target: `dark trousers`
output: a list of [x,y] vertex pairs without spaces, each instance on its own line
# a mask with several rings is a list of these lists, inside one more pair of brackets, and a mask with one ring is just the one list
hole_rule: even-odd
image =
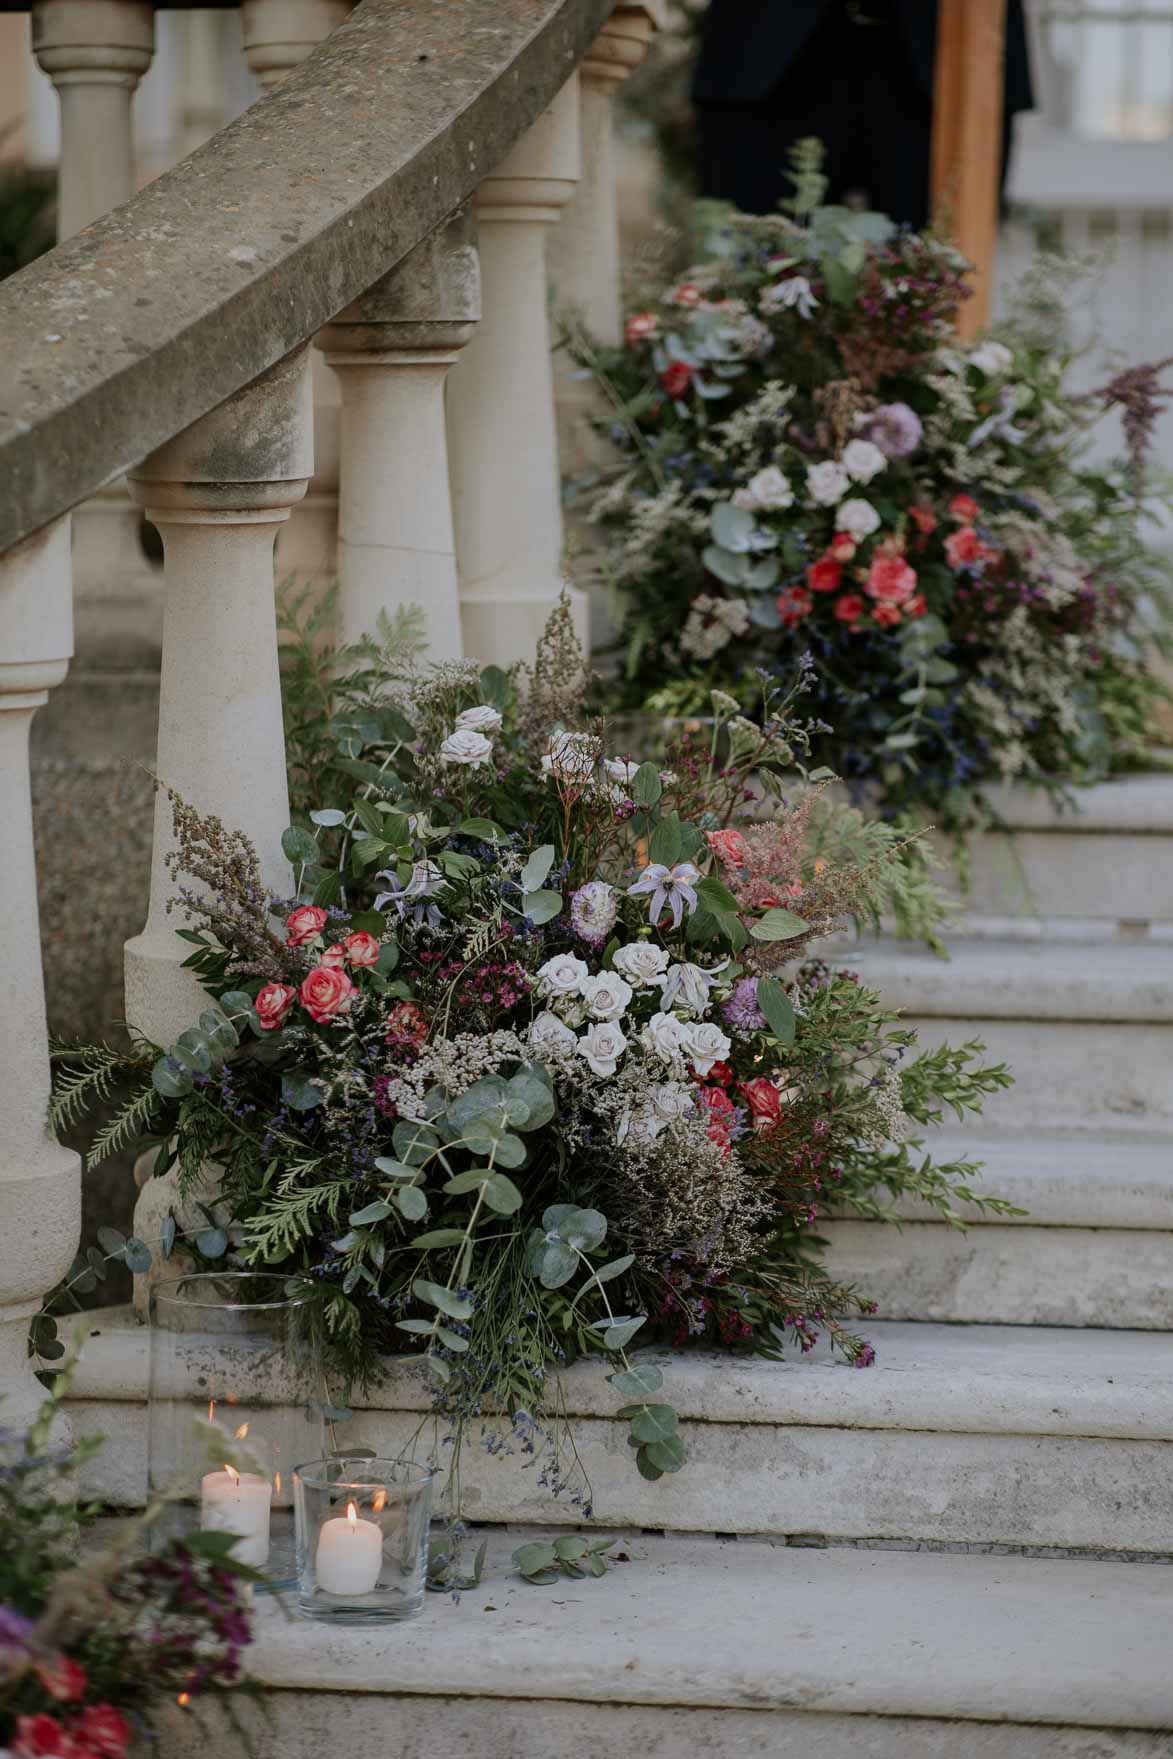
[[[817,136],[826,148],[827,201],[842,202],[849,194],[862,193],[868,206],[919,228],[929,219],[932,103],[916,80],[895,17],[876,23],[852,23],[847,5],[836,4],[825,17],[775,90],[760,104],[706,104],[699,107],[698,168],[701,194],[730,201],[745,213],[767,214],[792,192],[787,174],[789,151],[802,137]],[[1009,138],[1009,118],[1003,140],[1003,173]]]

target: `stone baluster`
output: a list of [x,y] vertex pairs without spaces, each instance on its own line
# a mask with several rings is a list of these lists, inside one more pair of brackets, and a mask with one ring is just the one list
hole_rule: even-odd
[[264,90],[271,91],[310,54],[313,48],[343,22],[351,10],[353,0],[241,0],[240,12],[243,48],[247,63]]
[[[264,883],[277,896],[289,896],[292,878],[280,845],[289,817],[275,619],[273,552],[277,530],[305,491],[313,467],[310,350],[305,346],[150,456],[131,476],[132,493],[162,536],[166,560],[157,775],[191,804],[247,834],[258,850]],[[175,933],[184,918],[166,907],[176,888],[165,863],[174,845],[169,801],[161,793],[156,799],[149,913],[145,929],[126,946],[126,1019],[148,1039],[165,1047],[210,1004],[193,974],[181,967],[188,950]],[[176,1200],[171,1175],[146,1183],[136,1211],[135,1230],[150,1244],[158,1238],[160,1218]]]
[[[548,270],[554,309],[582,322],[595,342],[617,346],[622,336],[619,230],[617,208],[613,102],[621,83],[642,63],[656,25],[655,0],[637,4],[619,3],[579,69],[581,160],[580,182],[547,244]],[[611,457],[608,443],[594,424],[602,408],[595,384],[579,376],[568,352],[555,353],[555,398],[560,465],[565,476],[572,479],[588,472]],[[567,514],[578,576],[590,586],[592,646],[603,646],[614,636],[609,596],[599,559],[599,529],[571,511]]]
[[145,0],[38,0],[33,8],[32,39],[35,57],[58,91],[62,116],[58,203],[58,237],[63,240],[129,198],[135,186],[131,102],[136,86],[150,64],[154,47],[154,7]]
[[29,775],[29,729],[35,713],[65,676],[73,649],[69,520],[65,517],[0,558],[0,891],[3,902],[2,950],[3,1002],[0,1014],[0,1334],[0,1423],[15,1427],[30,1419],[44,1397],[27,1357],[27,1330],[45,1292],[64,1276],[76,1251],[80,1219],[80,1169],[78,1156],[52,1140],[45,1123],[50,1087]]
[[453,535],[444,408],[444,381],[480,317],[480,284],[473,215],[466,209],[426,240],[320,333],[316,343],[339,377],[342,396],[338,564],[341,639],[349,642],[374,629],[379,612],[416,604],[423,611],[429,656],[435,659],[459,658],[462,652],[459,593]]
[[[483,179],[476,196],[484,314],[476,334],[451,372],[448,387],[449,445],[465,651],[482,661],[504,664],[530,656],[562,585],[562,520],[548,329],[544,235],[570,199],[578,173],[578,102],[575,76],[497,168]],[[588,637],[586,595],[574,592],[575,619],[585,646]]]

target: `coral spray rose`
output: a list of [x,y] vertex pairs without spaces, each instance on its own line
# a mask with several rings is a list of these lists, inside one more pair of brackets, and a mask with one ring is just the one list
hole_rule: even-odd
[[[807,584],[812,592],[825,593],[833,593],[839,589],[842,576],[842,563],[829,554],[807,567]],[[854,554],[854,544],[852,548]]]
[[311,905],[300,907],[292,911],[286,922],[286,933],[287,944],[294,947],[302,946],[320,934],[328,919],[328,912],[323,908]]
[[858,545],[851,533],[844,531],[836,531],[828,548],[827,554],[836,561],[845,562],[852,560],[856,553]]
[[268,982],[258,993],[254,1005],[262,1031],[272,1031],[278,1029],[284,1022],[297,996],[296,990],[289,986],[276,982]]
[[949,515],[955,521],[962,524],[972,524],[977,518],[979,511],[978,503],[969,495],[962,493],[954,496],[949,503]]
[[299,994],[301,1004],[318,1024],[328,1023],[351,1006],[356,989],[345,971],[333,966],[318,965],[307,974],[300,987]]
[[706,833],[706,840],[720,862],[730,865],[742,865],[747,858],[748,848],[743,834],[735,829],[727,828]]
[[873,616],[875,623],[884,628],[895,627],[902,621],[902,613],[899,607],[890,603],[880,602],[873,607]]
[[900,557],[878,556],[873,559],[869,569],[865,587],[868,596],[889,605],[900,605],[912,597],[916,589],[917,577],[915,570]]
[[49,1658],[40,1659],[35,1662],[35,1671],[41,1684],[50,1697],[61,1703],[77,1702],[84,1695],[87,1684],[87,1676],[83,1667],[71,1657],[63,1654],[57,1654]]
[[983,563],[991,558],[992,554],[972,527],[964,526],[946,538],[944,547],[949,564],[954,570]]
[[909,516],[922,536],[927,536],[935,530],[938,522],[936,516],[929,507],[918,505],[912,505],[909,509]]
[[368,968],[377,964],[381,951],[380,942],[372,935],[365,931],[354,931],[341,942],[347,962],[356,969]]
[[659,320],[654,312],[645,311],[631,314],[627,319],[625,326],[625,341],[631,346],[654,337],[659,333]]

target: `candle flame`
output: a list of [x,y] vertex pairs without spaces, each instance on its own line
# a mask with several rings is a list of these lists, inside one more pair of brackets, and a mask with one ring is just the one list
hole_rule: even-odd
[[209,1400],[208,1407],[208,1421],[210,1422],[214,1421],[215,1402],[214,1398]]
[[231,1478],[234,1488],[239,1488],[240,1482],[240,1473],[231,1465],[225,1462],[225,1470]]
[[373,1499],[373,1512],[378,1513],[382,1511],[386,1505],[387,1493],[384,1488],[380,1488],[376,1492]]
[[275,1490],[277,1494],[280,1494],[282,1485],[280,1472],[278,1471],[275,1475]]
[[247,1437],[250,1427],[249,1423],[245,1422],[238,1427],[234,1433],[234,1439],[241,1441]]
[[356,1528],[357,1522],[357,1509],[354,1501],[349,1501],[347,1507],[347,1519],[352,1529]]
[[182,1691],[177,1695],[176,1702],[179,1707],[185,1709],[189,1707],[191,1702],[191,1696],[189,1692]]

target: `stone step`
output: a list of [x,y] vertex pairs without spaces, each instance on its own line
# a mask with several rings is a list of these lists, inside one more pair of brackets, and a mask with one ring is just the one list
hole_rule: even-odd
[[[401,1759],[558,1759],[587,1751],[637,1751],[651,1759],[707,1754],[732,1759],[933,1759],[950,1750],[970,1759],[1166,1759],[1173,1720],[1173,1675],[1167,1662],[1173,1571],[1162,1565],[795,1548],[762,1542],[622,1534],[623,1561],[605,1579],[532,1587],[513,1574],[508,1554],[527,1534],[492,1537],[485,1581],[458,1601],[431,1597],[416,1621],[389,1627],[341,1630],[259,1606],[248,1672],[267,1687],[268,1722],[255,1712],[256,1759],[317,1759],[317,1754],[394,1752]],[[163,1742],[170,1759],[239,1759],[239,1737],[219,1724],[213,1737],[176,1713]]]
[[[1152,1332],[882,1323],[867,1328],[877,1350],[877,1365],[861,1371],[829,1360],[825,1348],[783,1363],[704,1352],[654,1352],[665,1375],[664,1397],[679,1411],[689,1457],[685,1471],[649,1484],[634,1471],[625,1425],[612,1416],[619,1402],[596,1362],[578,1362],[562,1378],[568,1425],[585,1477],[574,1482],[592,1505],[595,1525],[614,1523],[682,1531],[818,1535],[831,1539],[1047,1548],[1127,1555],[1166,1554],[1173,1543],[1173,1340]],[[145,1490],[147,1337],[126,1309],[95,1314],[84,1357],[74,1379],[72,1412],[78,1430],[110,1438],[91,1473],[90,1488],[118,1504],[141,1504]],[[472,1439],[461,1460],[467,1517],[478,1521],[565,1524],[580,1517],[568,1498],[553,1500],[519,1458],[490,1458]],[[382,1454],[403,1452],[431,1406],[420,1374],[399,1363],[340,1431],[340,1445],[369,1445]],[[192,1399],[210,1397],[205,1379]]]
[[887,940],[863,942],[836,951],[836,961],[855,971],[903,1014],[928,1048],[944,1040],[957,1044],[976,1038],[985,1042],[991,1060],[1006,1060],[1015,1076],[1015,1087],[986,1101],[984,1122],[1001,1130],[1100,1127],[1173,1131],[1173,944],[1154,942],[988,939],[963,937],[949,941],[949,959],[939,958],[923,947]]
[[1058,1131],[1046,1134],[933,1133],[927,1144],[936,1159],[971,1158],[985,1168],[977,1188],[1004,1196],[1030,1213],[1018,1219],[974,1216],[966,1232],[959,1231],[923,1205],[892,1206],[900,1226],[854,1218],[834,1220],[819,1229],[831,1242],[830,1268],[874,1297],[884,1318],[956,1322],[1173,1329],[1173,1136]]
[[1117,923],[1173,921],[1173,772],[1121,777],[1089,788],[1071,789],[1070,804],[1056,803],[1041,790],[1004,788],[991,791],[990,805],[1005,831],[979,833],[968,840],[968,874],[963,885],[946,839],[937,838],[936,846],[950,873],[950,887],[974,914],[1025,920],[1044,918],[1096,918]]

